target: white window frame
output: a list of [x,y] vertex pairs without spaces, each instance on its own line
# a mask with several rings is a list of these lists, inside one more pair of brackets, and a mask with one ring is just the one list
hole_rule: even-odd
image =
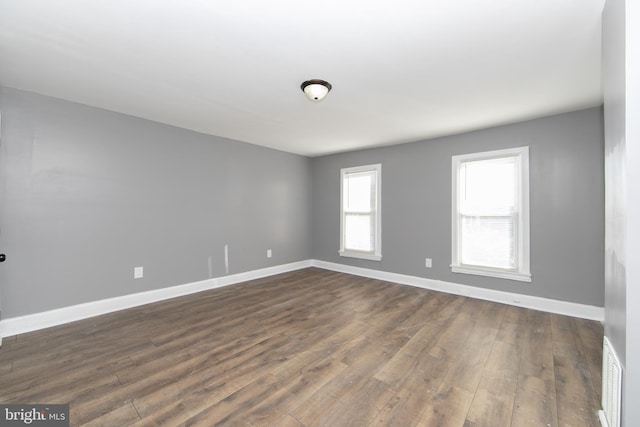
[[[381,164],[372,164],[363,166],[344,168],[341,169],[340,182],[340,245],[339,256],[348,257],[377,261],[382,260],[381,247]],[[376,195],[375,218],[374,225],[375,229],[374,236],[375,240],[374,245],[374,251],[370,252],[358,251],[345,248],[345,223],[344,194],[345,178],[348,174],[362,172],[369,172],[375,170],[376,182]]]
[[[525,146],[500,150],[453,156],[452,161],[452,257],[451,272],[477,275],[528,282],[532,282],[530,270],[530,230],[529,207],[529,148]],[[487,160],[508,157],[517,157],[520,173],[520,181],[518,211],[518,238],[517,247],[518,267],[514,269],[504,269],[471,265],[465,265],[460,262],[461,246],[461,238],[460,234],[461,224],[459,210],[460,200],[458,180],[461,164],[470,161]]]

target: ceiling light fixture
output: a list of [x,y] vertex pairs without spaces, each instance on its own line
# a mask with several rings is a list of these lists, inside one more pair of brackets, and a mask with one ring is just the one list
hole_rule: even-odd
[[332,88],[331,84],[323,80],[315,79],[314,79],[303,82],[301,85],[301,89],[310,100],[315,102],[320,101],[325,98],[325,97]]

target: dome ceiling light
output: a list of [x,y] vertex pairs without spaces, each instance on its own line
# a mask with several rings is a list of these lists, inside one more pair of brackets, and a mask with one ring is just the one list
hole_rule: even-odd
[[312,79],[304,82],[301,84],[301,88],[310,101],[316,102],[320,101],[326,97],[326,96],[332,88],[331,84],[323,80],[316,79]]

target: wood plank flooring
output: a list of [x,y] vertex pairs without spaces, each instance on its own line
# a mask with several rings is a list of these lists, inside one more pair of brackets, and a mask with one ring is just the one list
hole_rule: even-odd
[[596,412],[600,405],[602,328],[600,323],[399,285],[314,268],[310,268],[135,308],[5,339],[0,352],[0,403],[70,403],[71,424],[75,426],[332,426],[600,426]]

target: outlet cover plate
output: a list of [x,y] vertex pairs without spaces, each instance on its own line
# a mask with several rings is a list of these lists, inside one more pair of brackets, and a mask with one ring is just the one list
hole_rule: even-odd
[[134,279],[144,278],[143,277],[143,267],[141,266],[139,267],[134,267]]

